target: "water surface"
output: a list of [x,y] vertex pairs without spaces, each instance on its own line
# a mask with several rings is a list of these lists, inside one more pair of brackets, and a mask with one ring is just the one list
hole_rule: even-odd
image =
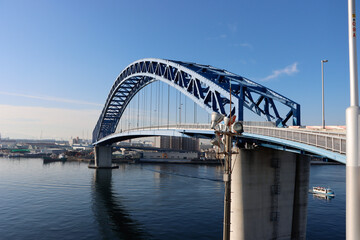
[[[88,169],[86,163],[73,162],[44,164],[41,159],[14,159],[0,158],[0,239],[160,239],[222,239],[223,197],[222,169],[218,166],[156,164],[133,165],[125,164],[114,170],[98,170]],[[335,190],[336,198],[329,200],[316,198],[309,194],[308,223],[307,239],[345,239],[345,166],[311,166],[310,185],[330,186]]]

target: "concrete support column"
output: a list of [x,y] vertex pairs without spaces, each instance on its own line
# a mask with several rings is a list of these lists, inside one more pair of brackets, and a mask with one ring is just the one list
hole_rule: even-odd
[[94,147],[95,159],[95,168],[111,168],[112,166],[112,150],[111,146],[96,146]]
[[238,152],[238,154],[233,154],[232,158],[233,170],[232,174],[231,215],[231,228],[230,239],[234,240],[246,239],[244,240],[275,239],[306,239],[307,201],[310,159],[308,156],[265,148],[259,147],[254,149],[244,149],[234,148],[232,152]]
[[311,160],[309,156],[301,155],[296,155],[296,172],[295,185],[294,202],[293,211],[292,234],[292,239],[306,239],[307,214],[308,197],[309,187],[310,164],[310,160]]

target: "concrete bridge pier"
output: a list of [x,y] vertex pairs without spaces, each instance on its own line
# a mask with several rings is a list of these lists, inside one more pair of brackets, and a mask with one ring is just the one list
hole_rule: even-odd
[[94,146],[94,150],[95,164],[92,166],[88,166],[91,168],[114,168],[116,167],[112,166],[112,148],[110,144],[110,146],[106,146],[96,145],[98,146]]
[[238,154],[233,154],[232,159],[233,170],[232,175],[231,211],[230,240],[236,240],[285,239],[306,239],[307,209],[307,204],[310,164],[310,157],[293,153],[266,148],[259,147],[254,149],[245,149],[233,148],[233,152],[238,152]]

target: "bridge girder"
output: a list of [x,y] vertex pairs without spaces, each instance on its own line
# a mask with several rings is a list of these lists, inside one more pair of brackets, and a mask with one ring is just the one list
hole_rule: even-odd
[[[268,121],[274,121],[277,126],[286,126],[289,119],[292,117],[293,121],[292,125],[300,125],[300,105],[293,101],[261,85],[243,77],[229,72],[225,70],[206,65],[177,61],[149,58],[136,61],[127,66],[120,74],[113,85],[108,96],[104,107],[93,132],[93,142],[115,132],[116,128],[121,117],[130,101],[141,89],[155,81],[161,81],[180,91],[210,113],[217,112],[226,115],[230,115],[230,88],[231,90],[231,114],[237,116],[237,120],[242,121],[244,117],[244,107],[250,110],[260,116],[266,117]],[[281,104],[289,109],[288,113],[283,116],[280,115],[275,103]]]

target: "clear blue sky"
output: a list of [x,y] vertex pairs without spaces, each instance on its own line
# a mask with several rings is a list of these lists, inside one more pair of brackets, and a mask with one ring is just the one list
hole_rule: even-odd
[[[189,61],[206,64],[225,69],[258,82],[301,104],[302,110],[302,124],[307,125],[321,125],[321,59],[328,59],[325,68],[325,99],[327,125],[345,125],[345,110],[349,104],[348,35],[347,26],[347,2],[334,0],[274,1],[263,0],[245,1],[241,0],[233,1],[162,1],[158,0],[148,1],[100,1],[0,0],[0,108],[1,112],[0,131],[3,136],[16,137],[49,137],[64,138],[83,134],[91,131],[99,115],[108,93],[115,79],[124,67],[136,60],[149,57]],[[53,119],[55,114],[62,125],[54,129],[56,125],[45,127],[50,121],[57,122]]]

